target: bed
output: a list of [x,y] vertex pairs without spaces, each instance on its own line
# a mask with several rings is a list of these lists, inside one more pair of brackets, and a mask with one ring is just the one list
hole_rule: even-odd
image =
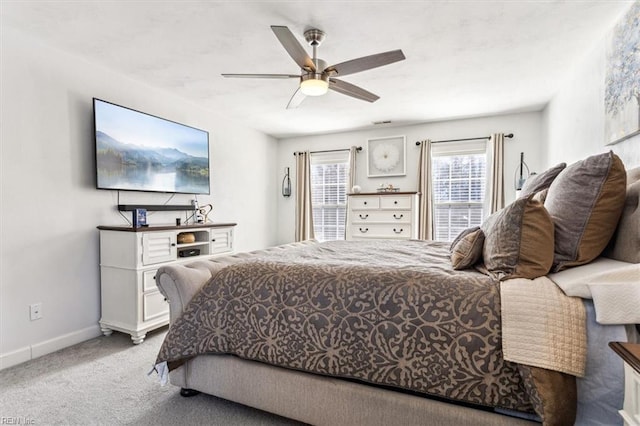
[[[170,303],[171,325],[155,364],[162,379],[182,388],[185,395],[200,391],[312,424],[525,424],[539,421],[546,425],[569,424],[585,418],[579,383],[601,372],[590,372],[589,344],[604,337],[626,338],[624,325],[598,326],[588,296],[569,297],[547,274],[553,269],[559,277],[593,263],[611,238],[606,253],[626,265],[638,263],[638,201],[640,169],[622,175],[622,194],[620,203],[620,179],[611,172],[622,165],[612,153],[583,160],[569,176],[568,190],[581,170],[603,169],[603,185],[617,187],[617,212],[598,212],[592,205],[587,217],[598,217],[596,226],[615,219],[601,247],[574,247],[573,259],[553,238],[554,232],[575,231],[557,214],[559,188],[568,175],[561,170],[547,182],[540,178],[529,193],[486,221],[480,229],[470,229],[452,244],[429,241],[348,241],[321,243],[309,241],[159,269],[157,285]],[[601,186],[591,193],[607,206],[613,203]],[[615,274],[620,265],[600,267],[600,274]],[[594,245],[587,229],[580,239]]]

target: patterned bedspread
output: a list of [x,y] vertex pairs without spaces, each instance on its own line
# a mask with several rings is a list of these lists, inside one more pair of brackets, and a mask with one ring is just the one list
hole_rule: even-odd
[[454,271],[450,266],[448,246],[438,242],[380,240],[328,242],[260,256],[223,268],[194,297],[181,316],[171,327],[158,355],[157,363],[167,362],[171,369],[195,355],[223,353],[284,367],[326,375],[348,378],[486,406],[533,412],[533,406],[529,394],[531,385],[525,383],[517,364],[505,361],[502,357],[499,282],[476,271]]
[[247,359],[318,374],[353,379],[462,402],[538,414],[545,424],[571,424],[575,415],[575,378],[561,373],[505,361],[502,353],[499,282],[474,270],[454,271],[449,261],[448,245],[431,241],[378,241],[336,241],[261,254],[223,268],[195,295],[182,314],[171,326],[155,363],[175,368],[191,358],[203,354],[231,354]]

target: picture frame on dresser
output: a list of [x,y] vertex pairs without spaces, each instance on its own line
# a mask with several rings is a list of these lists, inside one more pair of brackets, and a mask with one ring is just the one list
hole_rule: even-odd
[[376,138],[367,140],[367,177],[379,177],[402,176],[406,175],[406,136],[392,136],[390,137]]

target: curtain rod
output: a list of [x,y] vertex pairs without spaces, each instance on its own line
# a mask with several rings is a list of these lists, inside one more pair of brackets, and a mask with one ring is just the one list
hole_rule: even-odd
[[[335,152],[350,151],[350,148],[346,148],[348,149],[340,149],[326,150],[314,151],[310,151],[310,154],[321,153]],[[362,147],[356,147],[356,151],[358,152],[362,151]],[[294,152],[293,154],[294,156],[303,153],[300,151],[298,152]]]
[[[445,140],[431,141],[432,144],[437,143],[453,142],[466,141],[477,140],[488,139],[492,138],[490,136],[487,136],[483,137],[477,137],[471,138],[455,139]],[[504,135],[505,138],[513,138],[514,134],[513,133],[509,133]],[[418,141],[414,144],[417,146],[421,145],[422,141]]]

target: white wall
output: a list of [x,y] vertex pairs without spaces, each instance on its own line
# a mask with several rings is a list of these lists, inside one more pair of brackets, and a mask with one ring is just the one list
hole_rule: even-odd
[[545,165],[552,165],[564,161],[569,164],[591,155],[612,150],[620,156],[627,168],[640,166],[640,135],[609,147],[605,145],[605,113],[604,100],[606,53],[606,38],[595,45],[580,62],[576,63],[570,76],[559,93],[553,98],[544,111],[543,116],[546,131],[544,151],[546,154]]
[[[98,225],[127,225],[116,210],[117,192],[95,190],[95,179],[92,116],[92,96],[210,131],[212,190],[211,196],[199,196],[201,203],[213,203],[214,209],[212,219],[217,222],[237,222],[236,249],[240,251],[262,248],[275,244],[277,238],[274,226],[277,211],[273,201],[278,191],[276,163],[277,141],[261,133],[230,122],[213,112],[204,110],[189,102],[42,44],[25,34],[2,25],[1,167],[0,336],[0,369],[86,339],[99,335],[100,301]],[[161,204],[168,200],[169,195],[122,192],[120,202]],[[174,212],[158,212],[149,217],[150,224],[171,223],[178,214]],[[30,322],[28,305],[35,302],[43,302],[43,319]],[[189,204],[190,195],[177,195],[170,204]]]
[[[295,165],[294,151],[311,150],[342,149],[354,145],[363,147],[363,151],[358,154],[356,168],[356,183],[361,186],[364,192],[373,191],[382,183],[390,183],[404,191],[417,191],[419,148],[414,142],[426,139],[437,140],[486,136],[497,132],[514,133],[514,139],[505,139],[505,195],[507,203],[515,198],[514,175],[519,164],[520,152],[524,152],[526,162],[532,171],[542,171],[544,164],[544,155],[542,151],[542,116],[540,112],[531,112],[470,119],[429,123],[417,125],[376,129],[324,135],[292,138],[280,140],[278,147],[278,175],[281,182],[286,167],[290,167],[292,184],[295,187]],[[406,135],[407,160],[406,167],[406,177],[368,178],[366,167],[366,147],[367,139]],[[286,243],[294,240],[295,208],[295,189],[292,196],[287,198],[280,196],[278,200],[278,243]]]

